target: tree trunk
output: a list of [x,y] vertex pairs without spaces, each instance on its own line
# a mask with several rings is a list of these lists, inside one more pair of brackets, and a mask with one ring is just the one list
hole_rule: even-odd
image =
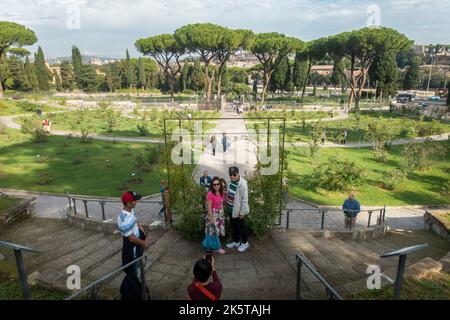
[[309,79],[310,73],[312,67],[312,63],[311,59],[308,67],[308,69],[307,74],[305,79],[302,91],[302,94],[300,102],[303,102],[304,97],[306,89],[307,84]]
[[270,74],[266,74],[264,75],[265,79],[263,86],[263,90],[261,96],[261,103],[263,106],[264,102],[265,94],[267,90],[269,84],[270,78]]
[[217,93],[219,100],[221,97],[221,88],[222,74],[219,72],[217,87]]
[[207,83],[206,98],[208,102],[211,100],[212,81],[214,76],[214,71],[213,71],[211,76],[210,77],[209,70],[209,63],[205,63],[205,78]]
[[0,82],[0,98],[3,98],[3,87],[1,81]]

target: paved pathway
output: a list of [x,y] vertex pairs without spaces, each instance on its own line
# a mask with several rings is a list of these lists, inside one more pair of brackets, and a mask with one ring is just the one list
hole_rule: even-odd
[[[249,134],[242,116],[237,116],[236,112],[228,110],[223,113],[214,130],[207,133],[208,138],[214,134],[217,140],[216,155],[213,155],[209,142],[200,158],[196,169],[193,174],[193,178],[198,181],[204,170],[208,171],[211,177],[216,176],[223,177],[229,182],[228,168],[232,166],[238,166],[243,177],[247,176],[254,168],[257,162],[256,147],[250,140]],[[221,141],[222,137],[222,133],[226,133],[230,143],[230,148],[224,154]]]

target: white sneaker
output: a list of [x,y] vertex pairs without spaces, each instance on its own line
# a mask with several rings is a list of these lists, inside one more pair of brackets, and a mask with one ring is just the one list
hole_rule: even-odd
[[243,252],[247,250],[250,246],[248,242],[244,243],[243,243],[239,246],[238,250],[239,252]]
[[240,246],[241,244],[237,242],[233,242],[229,243],[225,246],[230,249],[235,248],[241,247]]

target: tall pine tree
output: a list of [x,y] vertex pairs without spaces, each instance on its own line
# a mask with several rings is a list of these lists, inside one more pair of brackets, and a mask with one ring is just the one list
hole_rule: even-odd
[[65,60],[61,62],[60,70],[61,78],[61,85],[63,90],[73,91],[75,84],[75,82],[73,70],[71,64],[67,61]]
[[50,87],[50,83],[49,83],[52,78],[52,76],[51,72],[47,67],[45,63],[45,59],[43,51],[41,47],[39,45],[37,54],[35,55],[36,77],[37,75],[38,85],[39,89],[43,91],[49,91]]
[[132,69],[132,65],[128,50],[127,48],[126,53],[126,81],[127,87],[132,88],[134,81],[133,73]]
[[75,81],[79,89],[83,89],[81,82],[82,66],[82,57],[79,49],[75,46],[73,46],[72,49],[72,58],[73,70],[75,78]]
[[139,58],[138,61],[138,87],[145,90],[146,88],[146,75],[145,68],[143,62],[141,58]]
[[64,91],[63,90],[61,80],[61,79],[59,75],[55,69],[53,72],[53,73],[55,81],[55,87],[58,92]]
[[419,57],[415,57],[414,59],[413,57],[411,64],[408,69],[405,76],[403,84],[403,89],[405,90],[409,90],[416,89],[419,83],[420,69],[420,59]]
[[301,91],[305,83],[306,77],[307,77],[308,67],[308,63],[307,58],[306,60],[301,52],[297,52],[295,58],[293,69],[293,73],[292,77],[293,79],[293,83],[297,91]]
[[25,60],[24,66],[25,74],[30,89],[33,90],[38,90],[38,81],[37,79],[35,65],[31,63],[30,62],[28,56],[27,56]]

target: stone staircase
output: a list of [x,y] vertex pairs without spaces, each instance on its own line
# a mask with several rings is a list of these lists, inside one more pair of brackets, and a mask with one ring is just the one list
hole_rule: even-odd
[[[360,241],[323,238],[293,230],[275,229],[267,239],[259,241],[251,240],[251,249],[244,253],[239,253],[235,250],[230,250],[224,255],[215,257],[217,270],[223,285],[222,299],[295,299],[296,269],[295,254],[302,253],[341,295],[346,295],[366,288],[367,266],[373,264],[379,264],[382,272],[392,279],[395,278],[396,259],[380,259],[379,255],[407,246],[424,242],[430,243],[430,247],[407,256],[407,266],[428,257],[438,260],[450,251],[450,244],[425,231],[411,233],[405,232],[389,232],[385,238]],[[41,286],[67,291],[66,284],[67,277],[66,268],[71,265],[79,265],[82,272],[82,288],[90,283],[121,266],[121,254],[122,240],[119,234],[107,234],[80,229],[70,225],[65,220],[32,218],[15,225],[0,234],[0,239],[32,247],[40,253],[24,253],[26,273]],[[186,287],[192,280],[192,265],[204,254],[200,244],[182,239],[175,230],[154,229],[149,234],[151,244],[145,266],[147,284],[153,299],[187,299]],[[324,286],[304,267],[302,273],[302,294],[304,299],[326,299]],[[125,273],[120,272],[103,284],[102,298],[119,298],[119,288]],[[1,249],[4,259],[0,261],[0,268],[9,263],[8,270],[15,270],[14,253],[9,250]]]
[[[430,243],[430,247],[421,250],[408,255],[406,263],[407,268],[413,264],[428,257],[438,260],[447,254],[450,249],[450,244],[425,231],[419,231],[414,233],[399,231],[391,231],[383,238],[357,241],[353,240],[327,239],[311,234],[294,231],[277,230],[272,232],[272,236],[283,254],[289,261],[292,268],[296,268],[295,252],[301,252],[336,291],[344,297],[367,288],[366,282],[369,275],[366,268],[370,265],[379,265],[382,273],[387,277],[382,277],[382,286],[390,283],[389,279],[395,280],[398,258],[391,258],[381,259],[380,255],[394,251],[404,247],[426,242]],[[322,299],[326,298],[324,286],[319,282],[307,268],[302,267],[302,296],[306,299]]]

